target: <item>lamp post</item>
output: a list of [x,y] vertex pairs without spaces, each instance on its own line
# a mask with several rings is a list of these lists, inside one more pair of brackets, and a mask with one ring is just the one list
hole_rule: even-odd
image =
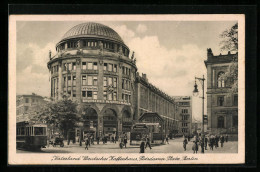
[[202,128],[201,132],[202,138],[202,143],[203,145],[201,149],[201,153],[204,153],[204,98],[205,100],[204,93],[204,80],[205,82],[204,74],[202,78],[195,77],[195,82],[193,94],[195,96],[197,96],[199,92],[197,87],[196,80],[199,80],[202,86],[202,97],[199,98],[202,98]]

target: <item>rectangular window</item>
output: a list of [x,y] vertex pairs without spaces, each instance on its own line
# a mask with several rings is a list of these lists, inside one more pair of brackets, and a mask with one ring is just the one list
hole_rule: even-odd
[[233,100],[234,104],[233,102],[234,106],[238,106],[238,95],[234,95],[234,102]]
[[86,91],[82,91],[82,97],[86,97]]
[[67,70],[71,71],[72,69],[72,64],[70,63],[68,63],[69,69]]
[[128,102],[128,95],[125,94],[125,101]]
[[87,66],[88,70],[92,70],[93,68],[93,63],[87,63]]
[[93,85],[93,77],[91,76],[87,76],[88,84],[89,85]]
[[67,84],[66,77],[65,75],[63,83],[63,87],[67,87]]
[[108,85],[112,85],[113,84],[112,79],[110,76],[108,79]]
[[71,68],[74,70],[76,70],[76,63],[74,61],[72,64],[73,67]]
[[106,71],[107,71],[107,63],[104,63],[104,65],[103,70]]
[[108,64],[108,71],[112,71],[113,69],[113,65],[112,64]]
[[125,74],[125,67],[123,65],[122,69],[122,73]]
[[85,70],[86,70],[86,62],[82,62],[82,69]]
[[[73,90],[73,97],[76,97],[76,90]],[[74,87],[73,86],[73,88],[74,88]]]
[[97,70],[97,62],[94,62],[93,65],[93,69],[96,70]]
[[218,96],[218,106],[223,106],[224,104],[224,96]]
[[68,86],[71,86],[71,76],[68,76]]
[[117,72],[117,65],[115,63],[114,68],[114,72]]
[[83,41],[83,45],[84,47],[87,46],[87,42],[85,41]]
[[233,127],[237,127],[238,125],[238,116],[233,116]]
[[76,76],[73,76],[73,86],[76,86]]
[[103,93],[104,100],[107,100],[107,92],[105,90]]
[[107,77],[103,77],[103,86],[106,87],[107,85]]
[[86,76],[84,74],[82,77],[82,85],[87,85],[86,80]]
[[26,103],[29,103],[29,99],[27,97],[25,100]]
[[92,91],[87,91],[87,98],[92,98]]
[[106,96],[108,96],[108,100],[112,100],[112,93],[111,93]]
[[87,42],[88,47],[92,46],[91,45],[90,42]]
[[122,94],[122,101],[124,101],[124,94]]
[[113,94],[113,100],[117,100],[117,93],[115,91]]
[[93,93],[93,99],[95,99],[96,101],[97,97],[97,92],[95,90]]
[[93,85],[97,86],[98,85],[98,81],[97,76],[93,76]]
[[188,109],[182,109],[182,113],[188,113]]
[[117,78],[114,78],[114,85],[113,83],[114,88],[117,88]]
[[122,83],[122,89],[125,89],[125,80],[123,78]]

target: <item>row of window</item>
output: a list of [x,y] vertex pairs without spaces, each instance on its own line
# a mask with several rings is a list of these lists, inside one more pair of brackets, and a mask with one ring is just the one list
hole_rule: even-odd
[[[17,105],[18,107],[21,103],[22,104],[24,103],[20,100],[17,101]],[[32,98],[31,101],[32,99],[32,103],[37,102],[38,102],[38,99],[36,99]],[[29,98],[25,98],[25,103],[29,103]]]
[[[225,118],[223,116],[219,116],[217,119],[218,123],[217,121],[217,127],[220,128],[225,128]],[[237,127],[238,125],[238,116],[232,116],[232,125],[233,127]]]
[[56,73],[58,73],[59,68],[58,65],[54,65],[56,66],[52,66],[51,70],[51,74]]
[[129,90],[131,90],[131,81],[127,79],[122,79],[122,89]]
[[131,72],[130,68],[123,66],[122,67],[122,73],[126,75],[130,75],[131,73]]
[[188,129],[186,128],[182,128],[182,133],[187,133],[188,131]]
[[183,115],[182,118],[182,120],[188,120],[189,118],[189,116],[187,115]]
[[[93,40],[83,40],[83,47],[99,47],[98,42]],[[103,48],[108,49],[114,49],[116,44],[117,48],[118,47],[120,46],[117,44],[112,43],[104,41],[103,42]],[[70,48],[77,48],[79,43],[80,42],[74,41],[69,41],[71,42],[67,42],[67,47]],[[122,47],[123,54],[126,56],[128,55],[128,50],[126,48]],[[65,43],[64,43],[59,46],[58,51],[60,50],[64,50],[65,48]]]
[[188,125],[188,123],[182,123],[182,127],[187,127]]
[[188,113],[188,109],[182,109],[182,113]]
[[[224,97],[226,96],[218,96],[217,99],[217,106],[224,106],[225,104],[225,98]],[[238,95],[234,95],[233,98],[233,105],[236,106],[238,105]]]

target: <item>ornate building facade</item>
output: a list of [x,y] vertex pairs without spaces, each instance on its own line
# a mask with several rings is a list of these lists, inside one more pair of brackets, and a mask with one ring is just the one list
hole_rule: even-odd
[[[112,29],[104,25],[96,23],[89,22],[75,26],[69,30],[57,44],[56,49],[57,53],[53,56],[49,54],[50,59],[47,65],[50,72],[51,88],[51,96],[53,100],[59,100],[64,98],[64,96],[76,101],[82,106],[80,112],[84,119],[84,121],[75,133],[77,138],[80,132],[85,131],[93,131],[97,137],[107,136],[113,134],[119,135],[122,133],[129,133],[131,129],[132,124],[137,120],[140,115],[140,108],[147,109],[152,108],[151,104],[147,104],[149,108],[140,103],[140,94],[143,94],[140,87],[136,82],[140,80],[137,74],[136,60],[133,53],[130,59],[130,50],[117,33]],[[156,97],[165,97],[164,99],[173,104],[172,100],[157,90]],[[168,108],[168,114],[170,114],[170,108]],[[147,94],[151,95],[148,89]],[[159,104],[156,110],[159,110]]]
[[225,80],[221,78],[221,75],[225,73],[228,69],[230,64],[234,61],[237,61],[238,53],[232,55],[229,51],[226,55],[221,55],[214,56],[210,47],[207,51],[207,59],[205,63],[207,70],[207,104],[208,126],[208,131],[212,133],[218,134],[225,133],[229,134],[233,134],[235,138],[238,132],[238,95],[230,92],[230,89],[233,83],[233,78],[228,78]]

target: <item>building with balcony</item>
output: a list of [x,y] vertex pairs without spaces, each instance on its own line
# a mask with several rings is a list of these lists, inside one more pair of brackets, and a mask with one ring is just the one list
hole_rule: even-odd
[[207,51],[207,59],[205,63],[207,70],[207,104],[208,126],[208,131],[214,134],[227,134],[234,135],[234,137],[237,137],[238,129],[238,94],[231,93],[230,90],[231,87],[234,82],[234,78],[221,79],[221,75],[228,71],[229,65],[233,62],[237,62],[238,53],[232,55],[229,51],[227,55],[214,55],[210,47]]
[[51,96],[54,101],[62,99],[65,96],[80,103],[81,107],[80,113],[84,119],[80,127],[75,130],[77,138],[82,131],[95,133],[94,136],[108,136],[114,134],[119,135],[123,133],[130,133],[131,127],[133,123],[138,121],[139,117],[146,111],[156,111],[170,120],[174,119],[173,104],[173,100],[168,96],[160,91],[143,79],[137,73],[136,60],[133,54],[129,57],[130,50],[118,34],[113,29],[98,23],[89,22],[81,24],[75,26],[65,33],[61,40],[56,44],[56,53],[53,57],[50,51],[49,56],[49,61],[47,65],[50,73],[51,83]]
[[187,136],[192,134],[192,98],[191,96],[175,96],[171,98],[173,98],[176,104],[176,118],[178,121],[178,134],[182,134]]

